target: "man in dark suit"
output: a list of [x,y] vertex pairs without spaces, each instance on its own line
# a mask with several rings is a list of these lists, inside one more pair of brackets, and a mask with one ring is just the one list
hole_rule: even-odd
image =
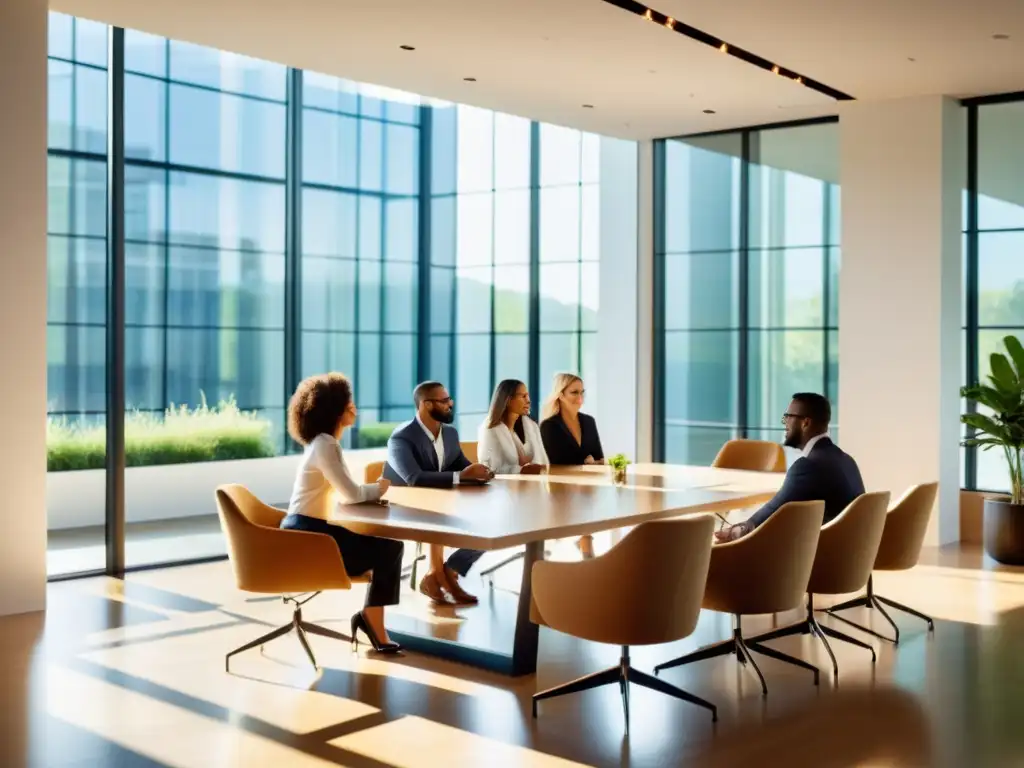
[[[453,401],[442,383],[430,381],[418,385],[413,393],[417,414],[415,419],[398,427],[389,438],[383,476],[396,486],[451,488],[462,483],[476,483],[488,481],[493,475],[485,465],[471,463],[463,453],[457,430],[450,425],[454,418]],[[430,545],[430,570],[420,582],[419,590],[436,602],[444,603],[446,591],[457,603],[477,603],[477,598],[464,590],[458,583],[459,577],[466,574],[483,553],[475,550],[458,549],[444,562],[442,546]]]
[[838,516],[856,497],[866,492],[857,463],[830,440],[827,433],[832,411],[828,400],[821,395],[813,393],[799,393],[794,395],[791,404],[782,419],[786,429],[784,445],[800,450],[803,454],[789,469],[782,486],[775,496],[747,520],[715,533],[719,542],[731,541],[749,533],[763,523],[783,505],[787,502],[821,500],[825,502],[824,524]]

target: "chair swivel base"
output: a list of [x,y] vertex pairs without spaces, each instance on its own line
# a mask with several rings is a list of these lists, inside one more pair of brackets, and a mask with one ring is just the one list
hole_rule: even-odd
[[835,655],[828,641],[828,637],[864,648],[871,653],[872,663],[876,663],[877,657],[874,648],[866,643],[830,627],[819,624],[814,615],[813,596],[808,601],[807,617],[802,621],[792,625],[773,630],[753,638],[747,642],[761,644],[768,641],[784,637],[800,635],[811,635],[819,639],[827,652],[833,668],[834,679],[838,680],[838,667]]
[[291,623],[278,628],[226,654],[225,659],[225,671],[230,673],[230,661],[231,657],[258,646],[262,649],[263,645],[294,630],[314,669],[319,669],[317,662],[306,636],[307,633],[340,640],[351,643],[353,638],[336,631],[302,620],[301,606],[317,595],[319,592],[301,601],[288,597],[282,598],[286,602],[290,602],[295,604]]
[[815,686],[819,684],[820,674],[818,668],[800,659],[759,644],[758,640],[744,640],[737,616],[737,625],[734,631],[733,638],[701,649],[655,667],[655,674],[658,675],[662,671],[686,664],[726,655],[735,654],[741,664],[750,666],[758,676],[761,686],[763,695],[767,696],[768,691],[765,680],[751,653],[753,651],[776,660],[806,669],[813,673]]
[[593,689],[618,682],[620,688],[627,734],[629,730],[629,684],[632,683],[708,709],[711,713],[713,722],[717,722],[717,709],[716,705],[636,669],[631,666],[628,646],[623,646],[619,665],[578,679],[535,694],[532,701],[532,714],[535,719],[538,713],[538,703],[543,700]]
[[[934,622],[932,618],[903,604],[875,594],[873,590],[873,580],[869,579],[865,594],[826,609],[826,613],[834,618],[882,640],[898,645],[900,637],[899,628],[882,605],[884,604],[893,609],[902,611],[926,622],[929,632],[934,632]],[[873,608],[878,610],[892,628],[894,633],[893,637],[888,637],[839,615],[836,612],[858,607]]]

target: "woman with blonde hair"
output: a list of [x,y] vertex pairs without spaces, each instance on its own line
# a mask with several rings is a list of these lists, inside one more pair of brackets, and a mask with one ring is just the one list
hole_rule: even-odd
[[[559,373],[554,376],[552,391],[544,405],[540,430],[544,448],[551,465],[587,465],[604,463],[604,455],[594,418],[581,412],[585,393],[583,380],[573,373]],[[585,558],[593,557],[593,538],[589,534],[577,540],[577,547]]]

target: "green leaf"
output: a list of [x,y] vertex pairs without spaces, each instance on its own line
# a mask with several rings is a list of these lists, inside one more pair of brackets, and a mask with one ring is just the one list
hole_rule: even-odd
[[1012,403],[1006,402],[1013,399],[994,388],[981,384],[963,388],[961,392],[962,397],[976,402],[996,412],[1002,412],[1008,410],[1007,406],[1013,407]]
[[1003,341],[1013,361],[1016,370],[1018,381],[1024,381],[1024,347],[1016,336],[1009,335],[1004,337]]
[[1007,394],[1016,392],[1019,398],[1020,388],[1020,383],[1017,378],[1016,374],[1007,357],[1001,353],[992,353],[990,356],[990,367],[991,373],[990,378],[997,389],[1003,394]]
[[1005,441],[1007,429],[993,418],[987,415],[976,413],[971,414],[965,414],[961,416],[961,422],[970,427],[978,431],[992,436],[1000,440],[1000,442]]

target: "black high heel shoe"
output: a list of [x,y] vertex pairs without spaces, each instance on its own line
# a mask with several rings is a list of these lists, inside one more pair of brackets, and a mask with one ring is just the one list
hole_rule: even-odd
[[401,651],[402,647],[399,643],[393,642],[382,643],[378,638],[361,612],[353,615],[351,619],[351,629],[352,645],[353,651],[356,651],[358,644],[357,635],[357,631],[361,630],[365,634],[369,641],[375,652],[383,654],[395,654]]

